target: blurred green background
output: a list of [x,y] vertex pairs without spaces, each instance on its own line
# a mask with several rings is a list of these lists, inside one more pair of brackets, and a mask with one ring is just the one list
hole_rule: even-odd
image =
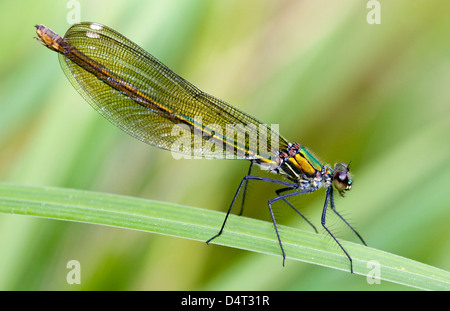
[[[345,198],[336,198],[337,207],[359,231],[370,246],[448,270],[450,266],[450,165],[450,18],[450,2],[393,0],[381,2],[381,25],[367,24],[367,1],[190,0],[128,1],[79,1],[81,21],[94,21],[114,28],[141,46],[199,88],[253,115],[267,124],[279,124],[282,136],[308,146],[325,164],[352,160],[354,187]],[[62,35],[70,26],[67,19],[73,9],[65,7],[70,1],[1,1],[0,114],[0,181],[75,188],[127,195],[200,207],[225,212],[240,180],[249,167],[247,161],[217,160],[174,160],[169,153],[139,142],[113,126],[92,109],[72,87],[62,72],[56,54],[36,43],[34,25],[43,23]],[[379,285],[369,285],[364,277],[287,259],[286,266],[281,267],[282,258],[154,234],[99,226],[0,214],[0,290],[404,290],[408,287],[383,282]],[[266,193],[256,184],[251,187],[244,215],[269,220]],[[319,228],[324,194],[323,190],[293,201]],[[279,222],[307,230],[312,229],[281,204],[275,209]],[[68,285],[66,264],[71,258],[81,262],[81,285]],[[358,241],[341,222],[330,218],[330,226],[339,238]]]

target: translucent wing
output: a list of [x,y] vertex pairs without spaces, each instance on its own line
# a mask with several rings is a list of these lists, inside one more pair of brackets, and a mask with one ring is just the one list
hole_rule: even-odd
[[254,118],[221,100],[203,92],[168,68],[154,57],[119,33],[103,25],[92,23],[74,24],[63,37],[64,54],[59,54],[61,65],[67,77],[80,94],[102,115],[124,131],[142,141],[161,148],[194,156],[213,158],[253,159],[272,163],[275,158],[274,151],[284,148],[287,143],[278,133]]

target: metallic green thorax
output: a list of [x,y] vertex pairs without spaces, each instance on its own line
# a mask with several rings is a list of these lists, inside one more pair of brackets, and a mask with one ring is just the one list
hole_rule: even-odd
[[304,147],[297,143],[292,144],[288,144],[286,150],[280,151],[277,158],[277,172],[281,173],[285,175],[290,179],[297,182],[306,179],[314,178],[315,177],[322,172],[323,168],[322,164]]

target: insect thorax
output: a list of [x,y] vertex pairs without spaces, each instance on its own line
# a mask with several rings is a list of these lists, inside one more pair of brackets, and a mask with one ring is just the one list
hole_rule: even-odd
[[326,166],[322,166],[320,162],[304,147],[297,143],[289,144],[286,150],[281,150],[277,155],[277,167],[272,171],[275,173],[281,174],[297,184],[300,189],[313,188],[318,188],[322,185],[326,187],[330,186],[333,178],[333,172]]

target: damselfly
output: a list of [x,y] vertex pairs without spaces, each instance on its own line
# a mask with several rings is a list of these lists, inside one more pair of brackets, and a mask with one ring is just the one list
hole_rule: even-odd
[[[79,23],[70,27],[63,38],[43,25],[36,25],[37,40],[50,49],[59,53],[60,64],[65,74],[77,91],[104,117],[129,134],[146,143],[175,152],[194,157],[246,159],[250,161],[250,167],[247,175],[242,179],[230,205],[219,232],[207,241],[208,243],[222,234],[229,215],[242,188],[244,202],[248,181],[263,181],[273,183],[281,187],[276,192],[276,196],[267,202],[284,262],[286,257],[271,205],[280,200],[285,202],[302,217],[317,231],[315,227],[289,202],[288,198],[315,191],[322,187],[326,188],[326,196],[321,219],[322,226],[340,247],[350,262],[350,269],[353,273],[352,258],[326,225],[326,215],[328,206],[347,224],[365,245],[364,241],[357,231],[335,210],[333,186],[342,197],[345,192],[351,189],[352,183],[348,165],[344,163],[337,163],[333,169],[321,164],[306,148],[298,143],[289,143],[272,128],[223,101],[203,92],[187,81],[179,76],[143,49],[122,35],[112,29],[97,23]],[[252,175],[252,169],[254,164],[275,174],[281,175],[283,180]]]

